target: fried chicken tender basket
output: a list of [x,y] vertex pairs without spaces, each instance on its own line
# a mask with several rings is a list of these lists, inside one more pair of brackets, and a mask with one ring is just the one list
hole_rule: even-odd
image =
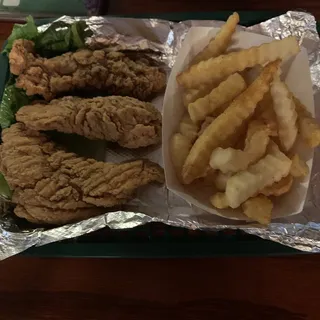
[[[294,248],[311,252],[320,252],[320,216],[317,209],[319,204],[318,189],[319,179],[317,161],[319,155],[316,152],[314,169],[311,175],[310,190],[302,213],[274,220],[268,227],[263,228],[255,224],[248,224],[244,221],[227,219],[211,213],[207,214],[202,209],[187,202],[163,186],[143,189],[138,193],[136,198],[124,210],[111,212],[76,223],[54,228],[45,229],[19,223],[11,216],[5,215],[0,218],[0,260],[34,247],[29,253],[37,255],[52,255],[87,256],[156,256],[189,255],[196,251],[201,255],[241,252],[241,248],[245,247],[245,253],[260,253],[261,238],[272,240],[269,245],[264,244],[264,251],[269,253],[290,251]],[[177,55],[185,38],[191,27],[210,27],[208,38],[215,33],[214,28],[222,26],[221,20],[226,20],[229,14],[217,13],[209,13],[201,16],[175,16],[174,21],[191,18],[205,19],[209,21],[191,20],[178,23],[164,20],[150,19],[134,19],[106,17],[75,18],[85,20],[95,35],[88,41],[90,45],[107,46],[115,50],[127,50],[134,52],[145,50],[167,66],[169,72],[176,61],[178,65],[188,64],[188,59],[185,55],[185,61],[178,61]],[[258,34],[277,39],[292,35],[297,37],[300,45],[308,50],[301,53],[302,57],[297,67],[302,68],[308,58],[311,74],[311,78],[315,102],[319,102],[320,86],[319,49],[320,43],[314,17],[308,13],[291,11],[283,15],[267,21],[272,15],[253,13],[243,13],[239,25],[254,25],[259,18],[266,21],[248,28],[238,27],[239,31],[251,32],[254,39]],[[311,82],[307,81],[308,89],[306,93],[303,75],[299,75],[294,81],[298,90],[293,93],[313,112]],[[163,164],[161,148],[141,152],[139,156]],[[115,149],[107,153],[106,161],[113,161],[129,157],[119,149]],[[105,149],[96,149],[97,143],[89,146],[100,159],[105,157]],[[227,238],[223,232],[215,233],[227,229],[237,229],[247,232],[244,236],[234,231],[229,231]],[[198,51],[205,46],[205,35],[199,38]],[[163,96],[159,96],[153,102],[161,110]],[[5,72],[0,72],[1,91],[5,84]],[[5,57],[1,56],[1,70],[6,70],[7,64]],[[286,71],[287,84],[291,87],[290,78],[292,67]],[[60,17],[61,21],[72,23],[76,19],[69,17]],[[187,229],[199,230],[205,228],[208,233],[192,232]],[[159,222],[185,229],[178,229],[158,224]],[[275,242],[288,246],[279,248]],[[173,115],[176,119],[182,115],[178,113]],[[71,239],[86,234],[78,240]],[[261,237],[253,239],[249,234]],[[40,247],[50,243],[54,243],[48,247]],[[163,241],[164,245],[159,244],[159,239]],[[263,42],[267,42],[269,38],[264,38]],[[43,30],[48,26],[40,26]],[[191,55],[197,54],[196,49]],[[172,99],[179,99],[173,95]],[[299,206],[304,200],[299,201]]]

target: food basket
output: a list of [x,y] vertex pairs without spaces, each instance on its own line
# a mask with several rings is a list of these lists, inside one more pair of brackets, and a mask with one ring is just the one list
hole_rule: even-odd
[[[45,246],[32,248],[23,253],[23,255],[30,256],[73,257],[146,257],[189,257],[212,256],[255,255],[269,255],[296,254],[301,252],[292,248],[281,245],[277,243],[259,238],[240,231],[231,230],[215,232],[211,231],[195,231],[168,226],[158,223],[151,223],[134,229],[122,230],[113,230],[106,228],[75,239],[53,243]],[[157,18],[175,21],[195,19],[200,20],[226,20],[230,13],[226,11],[211,13],[181,13],[177,14],[171,13],[152,16],[135,16],[135,18]],[[282,14],[282,12],[246,12],[240,12],[241,19],[240,25],[249,26]],[[6,57],[0,56],[0,63],[0,98],[8,75],[8,62]],[[49,22],[48,20],[38,20],[39,25]]]

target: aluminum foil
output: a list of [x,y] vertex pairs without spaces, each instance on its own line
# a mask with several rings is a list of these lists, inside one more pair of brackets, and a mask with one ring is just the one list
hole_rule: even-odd
[[[307,199],[303,212],[297,215],[275,220],[265,229],[260,226],[227,219],[205,213],[193,207],[167,190],[165,186],[148,186],[139,190],[136,197],[121,211],[112,212],[80,222],[50,229],[30,229],[30,226],[21,226],[13,215],[0,215],[0,259],[4,259],[23,251],[33,246],[40,246],[53,242],[77,237],[108,226],[114,229],[127,229],[151,222],[161,222],[171,225],[194,229],[220,230],[225,229],[241,229],[248,233],[301,250],[311,252],[320,252],[320,151],[316,149],[313,171]],[[155,19],[138,19],[105,17],[73,18],[65,16],[58,19],[69,23],[81,19],[85,20],[93,32],[93,36],[86,43],[92,48],[106,47],[112,50],[125,50],[148,55],[160,64],[169,73],[186,34],[191,26],[220,26],[223,22],[215,21],[197,21],[193,20],[177,23]],[[320,41],[316,28],[316,21],[312,14],[290,11],[285,14],[249,28],[238,27],[242,29],[279,39],[294,34],[308,51],[315,101],[315,106],[320,100]],[[120,148],[109,150],[104,143],[90,144],[87,149],[89,155],[98,159],[117,162],[137,156],[142,156],[162,164],[161,148],[146,149],[138,154],[124,150]],[[156,98],[153,102],[161,111],[163,96]],[[316,109],[317,118],[320,118],[320,111]],[[40,29],[45,30],[49,25],[43,25]]]

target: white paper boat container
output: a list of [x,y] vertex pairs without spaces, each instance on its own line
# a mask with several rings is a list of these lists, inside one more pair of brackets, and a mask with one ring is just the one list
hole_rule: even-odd
[[[169,147],[171,136],[178,131],[179,122],[186,110],[182,102],[181,88],[177,85],[176,76],[187,67],[192,59],[199,51],[203,49],[212,37],[218,32],[219,28],[193,27],[187,34],[177,57],[176,61],[169,78],[164,100],[163,117],[163,129],[162,133],[163,141],[163,155],[166,181],[168,189],[185,200],[189,203],[202,209],[209,213],[237,220],[248,220],[240,210],[229,209],[219,210],[211,206],[209,200],[210,196],[216,191],[212,188],[206,188],[195,185],[187,186],[182,185],[176,176],[171,160]],[[314,116],[314,103],[312,86],[308,58],[306,50],[302,48],[300,53],[294,58],[284,64],[282,68],[282,79],[286,82],[290,89],[302,102]],[[282,217],[297,214],[302,211],[306,199],[308,186],[310,181],[310,174],[302,183],[295,181],[291,191],[283,196],[278,198],[274,201],[273,218]],[[243,31],[239,31],[234,35],[232,45],[229,50],[243,49],[273,41],[270,37]],[[301,141],[298,140],[294,151],[299,153],[300,157],[306,160],[311,172],[313,157],[313,151],[305,147]]]

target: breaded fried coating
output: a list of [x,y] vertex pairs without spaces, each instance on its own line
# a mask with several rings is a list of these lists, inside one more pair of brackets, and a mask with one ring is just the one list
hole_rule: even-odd
[[65,133],[73,133],[84,136],[90,139],[100,139],[119,143],[122,146],[128,148],[138,148],[156,144],[161,141],[161,114],[152,104],[128,97],[114,96],[108,97],[101,97],[89,99],[84,99],[76,97],[66,97],[59,99],[53,100],[48,104],[36,104],[23,107],[17,112],[16,117],[17,121],[23,122],[29,129],[46,131],[49,130],[55,130]]
[[60,224],[77,221],[101,213],[103,209],[95,207],[112,207],[126,203],[133,195],[137,188],[152,182],[164,182],[163,169],[158,165],[146,160],[136,160],[120,164],[106,163],[80,157],[73,153],[67,153],[50,140],[47,136],[34,130],[26,129],[23,124],[17,123],[2,132],[3,143],[0,149],[0,170],[4,175],[13,193],[12,201],[16,204],[15,213],[19,216],[23,217],[32,222],[51,224]]
[[104,50],[96,50],[82,49],[76,52],[69,52],[53,58],[48,59],[38,56],[34,50],[34,42],[27,40],[19,39],[14,42],[13,47],[9,55],[10,69],[11,73],[18,76],[15,86],[26,90],[27,95],[41,95],[47,100],[76,91],[88,91],[101,92],[111,95],[131,96],[143,100],[148,100],[155,94],[159,92],[165,87],[166,79],[166,75],[158,67],[150,66],[145,59],[133,60],[123,53],[117,52],[107,52]]

